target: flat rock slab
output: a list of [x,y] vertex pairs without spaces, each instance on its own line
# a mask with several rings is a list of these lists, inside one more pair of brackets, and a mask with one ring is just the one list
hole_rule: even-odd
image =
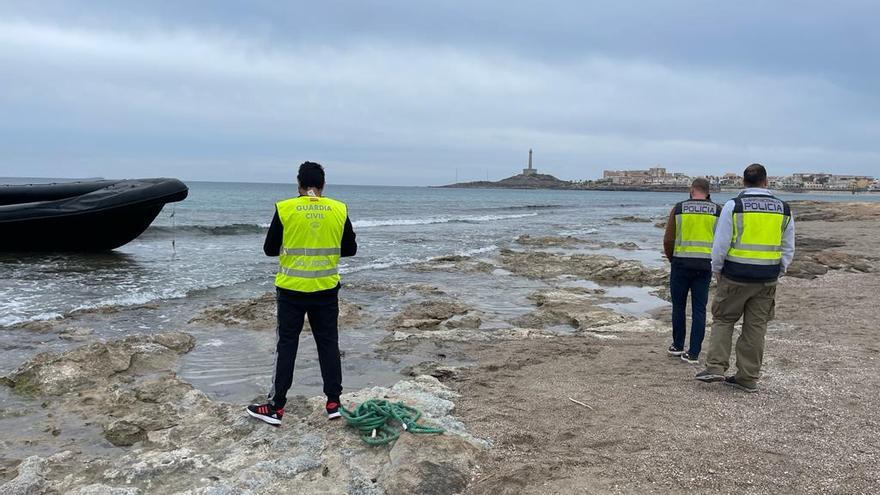
[[[348,406],[373,398],[402,401],[423,411],[422,422],[443,427],[447,434],[416,436],[405,432],[394,446],[371,447],[361,441],[359,433],[341,421],[327,422],[322,396],[290,404],[291,413],[280,428],[272,427],[247,416],[242,405],[215,401],[174,375],[177,356],[194,346],[193,338],[180,332],[150,336],[133,336],[119,341],[89,345],[61,354],[44,354],[27,363],[8,379],[14,387],[18,382],[34,393],[56,394],[52,400],[53,415],[85,418],[102,427],[100,433],[110,445],[121,447],[115,455],[88,453],[76,448],[48,457],[35,456],[23,460],[14,471],[15,477],[0,486],[0,494],[78,493],[83,494],[137,494],[334,493],[376,494],[389,493],[430,493],[442,495],[462,492],[471,478],[477,452],[486,443],[469,435],[463,424],[452,415],[458,395],[432,376],[417,376],[389,387],[376,387],[344,394],[341,401]],[[58,371],[66,379],[47,381],[44,377]],[[71,393],[61,394],[63,384]]]
[[[256,330],[275,330],[277,323],[277,312],[276,293],[269,292],[257,298],[223,304],[207,308],[188,322],[197,323],[238,327]],[[343,328],[356,326],[362,320],[361,307],[355,304],[339,300],[339,327]],[[311,331],[307,317],[303,330]]]
[[470,309],[458,301],[434,299],[410,304],[404,307],[399,313],[389,320],[387,325],[389,329],[427,329],[434,328],[445,322],[458,317],[451,326],[464,327],[472,327],[475,322],[473,318],[465,319],[460,318],[468,313]]
[[65,353],[40,353],[1,380],[19,393],[53,395],[59,395],[96,386],[114,375],[140,373],[170,368],[180,354],[190,351],[195,346],[195,338],[180,331],[160,334],[130,336],[118,341],[93,343]]
[[536,293],[529,297],[537,306],[536,310],[511,321],[513,325],[529,328],[543,328],[556,325],[568,325],[577,329],[585,329],[621,323],[632,319],[610,309],[599,306],[602,302],[602,291],[574,288],[560,288]]
[[506,249],[501,251],[500,259],[504,268],[516,274],[537,279],[548,279],[566,275],[571,275],[591,280],[641,285],[661,286],[667,283],[668,271],[664,269],[646,267],[640,262],[633,260],[622,260],[611,256],[596,254],[575,254],[569,255],[537,251],[515,251]]

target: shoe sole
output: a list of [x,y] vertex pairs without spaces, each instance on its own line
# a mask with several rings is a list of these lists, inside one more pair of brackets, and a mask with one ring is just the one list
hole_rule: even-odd
[[671,351],[667,350],[668,355],[671,356],[677,357],[682,355],[683,353],[684,355],[684,351]]
[[255,413],[250,410],[246,408],[247,413],[252,417],[260,420],[264,422],[273,426],[281,426],[281,420],[276,419]]
[[759,390],[756,388],[748,388],[742,385],[737,383],[733,383],[726,381],[725,380],[725,385],[729,386],[748,393],[755,393]]
[[337,412],[333,413],[328,413],[328,420],[332,420],[337,419],[341,417],[341,413],[340,412]]
[[711,376],[699,377],[695,377],[695,380],[700,381],[706,383],[711,383],[715,382],[724,381],[726,377],[719,375],[709,375]]
[[699,361],[697,360],[692,360],[686,359],[682,354],[681,360],[686,363],[691,364],[699,364]]

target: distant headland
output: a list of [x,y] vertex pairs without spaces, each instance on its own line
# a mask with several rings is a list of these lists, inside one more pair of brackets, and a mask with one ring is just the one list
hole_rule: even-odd
[[590,190],[679,192],[688,190],[689,182],[666,184],[617,184],[606,181],[568,181],[559,179],[552,175],[539,173],[537,169],[533,167],[533,152],[530,148],[527,168],[522,169],[522,173],[497,181],[481,181],[463,182],[434,187],[447,188],[483,188],[506,189],[546,189],[569,190]]
[[[552,175],[539,173],[533,166],[533,153],[530,148],[527,167],[519,174],[497,181],[482,181],[464,182],[434,187],[451,188],[539,189],[656,192],[680,192],[688,190],[692,179],[688,174],[668,172],[666,168],[657,166],[644,170],[605,170],[602,178],[593,180],[569,181],[559,179]],[[880,180],[873,177],[860,175],[845,175],[822,173],[795,173],[788,176],[768,176],[770,188],[790,192],[844,192],[853,194],[867,192],[880,192]],[[727,173],[721,176],[706,175],[713,191],[728,190],[738,190],[742,188],[741,175],[734,173]]]

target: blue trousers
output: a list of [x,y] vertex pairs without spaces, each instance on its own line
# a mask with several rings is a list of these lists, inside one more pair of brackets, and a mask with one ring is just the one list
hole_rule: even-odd
[[706,311],[710,283],[712,274],[711,270],[698,270],[680,266],[673,263],[671,268],[670,279],[670,290],[673,306],[672,315],[673,337],[673,346],[683,350],[687,326],[686,309],[689,292],[691,294],[692,320],[688,354],[694,357],[699,356],[705,335]]

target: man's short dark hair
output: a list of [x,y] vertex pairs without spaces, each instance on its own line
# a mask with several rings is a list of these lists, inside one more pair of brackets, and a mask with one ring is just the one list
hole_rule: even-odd
[[710,194],[710,184],[708,180],[704,178],[700,177],[693,180],[691,187],[696,190],[697,190],[706,194]]
[[743,173],[743,185],[746,187],[757,187],[763,185],[767,178],[767,173],[765,167],[757,162],[748,166]]
[[300,165],[297,177],[299,186],[304,189],[312,188],[323,189],[325,184],[325,173],[322,165],[314,162],[306,161]]

